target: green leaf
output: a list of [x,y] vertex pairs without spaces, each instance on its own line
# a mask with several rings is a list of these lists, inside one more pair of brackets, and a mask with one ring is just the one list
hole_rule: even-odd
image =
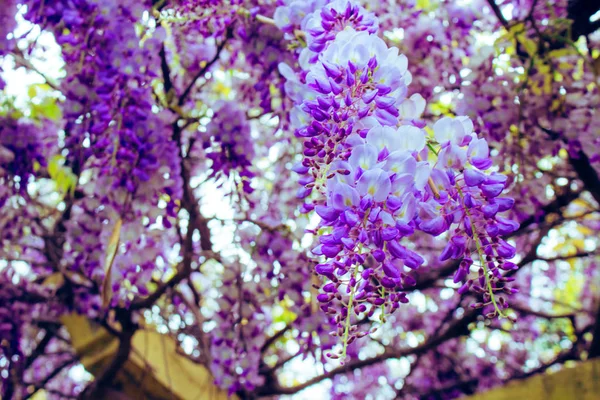
[[520,34],[516,37],[519,42],[524,48],[527,53],[530,57],[534,57],[537,52],[537,43],[533,40],[525,36],[525,34]]
[[27,92],[30,99],[32,99],[37,95],[37,91],[35,85],[30,85]]
[[70,167],[64,166],[64,157],[60,155],[56,155],[49,161],[47,169],[51,179],[55,182],[57,188],[60,192],[64,194],[73,191],[77,183],[77,178],[72,171]]
[[31,104],[31,118],[36,119],[43,119],[41,118],[49,119],[55,121],[59,121],[62,117],[62,113],[60,108],[57,104],[56,99],[51,97],[47,97],[39,104]]
[[415,8],[418,9],[428,9],[430,6],[430,1],[428,0],[417,0],[416,3]]

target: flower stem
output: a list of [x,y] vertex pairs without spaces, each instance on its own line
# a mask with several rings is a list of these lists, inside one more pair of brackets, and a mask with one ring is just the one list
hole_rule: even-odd
[[263,23],[275,26],[275,22],[274,19],[264,16],[260,14],[257,14],[255,18],[256,18],[256,20],[262,23]]
[[[349,335],[352,305],[353,303],[355,292],[355,285],[351,289],[349,300],[347,307],[347,314],[345,324],[344,334],[343,341],[343,348],[341,358],[345,359],[347,352],[348,341]],[[355,268],[353,275],[354,280],[356,279],[358,268]]]
[[[506,317],[497,304],[490,279],[489,278],[489,271],[486,265],[485,259],[481,245],[478,233],[473,219],[467,207],[465,205],[464,209],[466,214],[469,218],[474,240],[476,245],[477,252],[480,260],[481,265],[484,271],[487,289],[492,303],[496,312],[501,317],[507,318]],[[464,201],[462,191],[457,187],[458,192],[460,197],[464,206]]]
[[[438,199],[440,198],[440,195],[438,190],[431,176],[428,179],[428,184],[435,198]],[[418,153],[417,155],[417,160],[419,161],[423,161],[420,155]]]

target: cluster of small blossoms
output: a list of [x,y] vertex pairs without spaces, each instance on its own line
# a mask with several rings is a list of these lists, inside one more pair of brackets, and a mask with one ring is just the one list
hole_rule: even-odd
[[36,172],[47,165],[47,161],[56,153],[57,126],[49,120],[37,123],[24,118],[18,113],[8,113],[12,116],[0,116],[0,227],[0,259],[23,259],[37,266],[46,265],[47,260],[40,251],[44,244],[42,237],[44,229],[39,223],[42,214],[38,208],[32,206],[29,202],[32,196],[37,196],[39,189],[37,185],[32,187],[31,183],[36,182]]
[[296,74],[289,66],[281,65],[280,70],[287,79],[286,91],[297,104],[291,116],[298,137],[304,138],[304,160],[293,169],[303,176],[298,196],[305,199],[304,212],[315,210],[322,220],[316,232],[320,243],[312,252],[323,260],[315,269],[325,280],[318,297],[322,310],[332,316],[337,328],[332,334],[343,338],[342,356],[346,355],[346,346],[368,332],[359,332],[355,322],[366,317],[373,317],[379,309],[382,315],[395,311],[401,303],[409,302],[403,289],[416,283],[413,271],[426,261],[404,240],[418,230],[437,236],[447,231],[452,241],[442,257],[467,257],[455,278],[457,282],[467,279],[473,247],[482,265],[483,281],[487,291],[482,304],[495,303],[494,292],[504,286],[494,281],[503,279],[497,268],[512,269],[514,265],[504,261],[514,255],[514,249],[498,237],[516,229],[515,224],[495,215],[512,207],[512,201],[496,198],[505,188],[506,178],[500,174],[484,172],[491,167],[487,143],[472,132],[472,126],[466,117],[442,119],[434,126],[435,138],[428,141],[420,115],[424,108],[424,101],[420,95],[407,96],[407,86],[411,80],[406,58],[369,30],[355,31],[354,21],[377,21],[374,17],[357,5],[346,5],[356,16],[350,20],[341,19],[333,25],[327,17],[333,8],[326,7],[306,16],[301,25],[321,14],[320,38],[317,57],[299,61],[303,70]]
[[[11,382],[15,379],[15,373],[23,362],[23,353],[21,345],[22,328],[23,322],[21,317],[25,315],[23,305],[17,301],[19,297],[25,294],[21,288],[13,283],[14,272],[8,268],[6,268],[0,272],[0,295],[3,305],[0,309],[0,338],[0,358],[5,361],[0,367],[0,395],[4,398],[13,395]],[[5,307],[4,304],[11,304],[11,307]]]
[[[155,197],[147,199],[155,204],[162,193],[171,197],[167,215],[175,217],[175,199],[180,196],[179,165],[173,157],[165,157],[167,153],[177,152],[175,143],[170,140],[169,115],[152,112],[153,96],[150,84],[160,61],[157,56],[164,31],[160,28],[142,42],[134,25],[140,21],[145,7],[144,3],[129,1],[93,0],[70,3],[32,0],[27,3],[26,18],[34,23],[39,23],[54,31],[58,44],[62,47],[68,76],[59,86],[66,98],[63,107],[66,137],[65,144],[68,162],[76,166],[76,171],[92,167],[98,175],[112,177],[113,196],[107,196],[105,186],[99,194],[104,203],[118,209],[125,208],[121,195],[125,190],[135,197],[140,190],[144,192],[144,199],[152,191]],[[80,42],[86,43],[84,48],[71,45]]]
[[509,261],[516,254],[516,249],[502,238],[517,230],[519,226],[517,222],[501,217],[498,213],[510,210],[514,204],[514,198],[499,197],[506,187],[507,177],[499,173],[487,171],[492,165],[486,140],[477,137],[473,130],[473,124],[466,116],[453,119],[446,117],[437,121],[433,127],[435,139],[441,147],[437,154],[437,162],[431,174],[431,179],[438,194],[436,198],[430,197],[427,202],[422,203],[420,211],[422,220],[418,227],[422,230],[436,236],[453,228],[448,243],[440,255],[440,261],[451,259],[462,259],[459,267],[454,276],[454,283],[464,282],[467,277],[474,262],[471,255],[474,247],[478,261],[478,285],[472,286],[474,280],[468,279],[458,291],[462,294],[472,287],[475,292],[483,295],[483,303],[476,303],[476,307],[492,304],[494,310],[488,317],[496,316],[507,304],[503,296],[498,298],[499,307],[496,303],[495,293],[513,294],[516,290],[505,286],[514,279],[502,275],[501,270],[509,271],[517,268],[516,264]]
[[[17,8],[17,2],[14,0],[5,1],[1,10],[0,11],[0,58],[16,47],[16,40],[8,40],[8,35],[12,34],[17,25],[16,22],[15,16]],[[3,90],[5,86],[5,82],[0,74],[0,90]],[[2,66],[0,66],[0,73],[3,71]]]
[[175,54],[179,55],[179,59],[182,69],[182,73],[172,78],[176,80],[185,78],[187,81],[176,82],[176,86],[180,87],[184,87],[185,83],[201,70],[203,63],[209,62],[216,54],[216,42],[214,37],[205,37],[197,34],[196,26],[193,23],[185,21],[188,23],[176,24],[170,24],[171,38],[178,53],[167,53],[169,56],[168,60],[171,62]]
[[[254,14],[258,11],[258,7],[254,7],[257,2],[250,2],[247,5],[245,0],[182,0],[174,2],[168,6],[174,7],[170,11],[163,14],[167,21],[172,15],[177,19],[181,18],[194,29],[195,34],[198,34],[205,38],[212,37],[220,37],[226,35],[226,31],[242,19],[246,13]],[[238,34],[244,35],[243,25],[238,25]]]
[[55,152],[56,128],[51,122],[47,122],[43,125],[38,126],[31,121],[27,121],[23,118],[17,119],[6,116],[0,116],[0,183],[3,187],[0,191],[0,207],[2,203],[2,198],[6,198],[3,194],[7,188],[12,187],[11,192],[24,194],[27,188],[27,184],[34,175],[36,166],[46,166],[48,158]]
[[0,395],[4,398],[23,398],[26,392],[26,387],[19,385],[23,380],[23,375],[26,371],[26,360],[24,356],[29,352],[27,346],[31,339],[28,334],[28,329],[31,325],[31,321],[43,316],[49,319],[55,318],[57,314],[63,311],[62,307],[51,301],[52,295],[51,290],[25,278],[20,274],[9,264],[0,268],[0,360],[4,361],[0,365]]
[[211,345],[211,370],[215,378],[215,384],[228,390],[230,395],[240,391],[251,391],[260,386],[264,381],[264,377],[260,375],[259,370],[261,363],[261,349],[266,339],[264,332],[270,321],[269,315],[263,312],[260,297],[256,293],[265,293],[268,283],[268,279],[258,279],[258,283],[253,280],[244,279],[248,274],[244,273],[240,264],[226,266],[222,279],[221,297],[217,300],[219,309],[213,317],[213,321],[217,324],[217,328],[212,331],[214,333]]
[[[173,8],[162,12],[161,17],[165,23],[171,22],[170,31],[174,32],[174,40],[177,50],[176,57],[167,50],[167,56],[177,64],[177,59],[181,60],[181,66],[172,78],[176,93],[181,94],[186,86],[201,69],[218,59],[218,63],[222,68],[241,71],[250,75],[240,79],[234,78],[230,88],[236,92],[236,102],[245,104],[248,111],[258,106],[265,112],[272,112],[274,104],[279,106],[279,99],[273,103],[274,87],[283,85],[277,70],[278,61],[290,59],[291,54],[287,48],[288,42],[282,40],[282,33],[274,26],[257,22],[256,15],[269,15],[273,13],[274,3],[240,0],[230,1],[207,1],[182,1]],[[184,108],[190,108],[192,112],[197,107],[194,99],[196,92],[184,99]],[[214,101],[214,93],[210,90],[203,90],[204,95],[211,93],[209,101]]]
[[295,39],[296,32],[301,32],[302,27],[307,15],[312,15],[315,11],[320,9],[328,3],[327,0],[304,1],[300,0],[284,0],[282,5],[276,8],[273,17],[275,24],[284,34],[286,39]]
[[[93,176],[87,183],[80,182],[83,197],[73,201],[73,219],[66,222],[70,234],[66,235],[65,258],[73,262],[65,266],[87,276],[98,283],[111,277],[104,277],[107,243],[118,220],[123,221],[120,234],[122,247],[127,247],[127,255],[117,255],[116,283],[121,284],[125,278],[140,290],[133,290],[143,295],[155,261],[155,252],[146,252],[145,246],[163,244],[138,233],[154,224],[160,224],[169,231],[176,216],[176,202],[181,196],[182,187],[179,160],[171,155],[179,152],[171,136],[172,116],[166,112],[155,112],[151,80],[157,76],[152,71],[159,70],[159,47],[164,31],[159,28],[142,40],[136,29],[146,5],[137,1],[91,0],[72,2],[31,0],[27,2],[26,20],[43,25],[54,33],[66,62],[67,78],[60,83],[60,88],[66,99],[62,105],[64,120],[66,162],[76,176]],[[100,243],[83,243],[76,233],[99,234]],[[77,227],[77,217],[84,218],[86,223],[81,227]],[[159,251],[172,249],[172,241]],[[170,230],[166,236],[175,239],[174,230]],[[82,42],[83,46],[72,46]]]
[[253,142],[251,135],[251,127],[244,112],[231,101],[216,104],[214,116],[206,128],[206,135],[202,143],[207,158],[212,160],[212,176],[217,178],[223,175],[227,178],[235,171],[240,178],[244,193],[251,193],[250,179],[256,175],[251,170],[253,158],[255,154]]
[[302,29],[307,33],[306,38],[307,47],[303,49],[300,55],[300,59],[313,63],[317,60],[319,54],[324,50],[328,43],[335,39],[336,35],[347,27],[351,27],[356,31],[364,31],[372,34],[378,31],[378,21],[374,14],[365,12],[364,7],[347,0],[336,0],[326,5],[317,12],[312,13],[304,20]]

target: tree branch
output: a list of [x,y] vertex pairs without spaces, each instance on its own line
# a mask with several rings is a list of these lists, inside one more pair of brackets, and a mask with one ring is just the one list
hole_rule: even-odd
[[576,258],[584,258],[592,256],[599,255],[600,251],[596,250],[598,251],[583,252],[579,252],[575,254],[545,258],[538,258],[540,261],[551,262],[557,261],[568,260]]
[[380,355],[362,360],[355,360],[311,379],[299,385],[291,387],[283,387],[276,385],[274,387],[264,388],[262,392],[259,390],[257,394],[261,397],[276,395],[291,395],[329,378],[330,379],[339,374],[346,373],[361,368],[372,365],[391,359],[405,357],[411,355],[418,355],[426,352],[436,347],[447,340],[465,335],[468,331],[467,326],[476,319],[479,314],[476,310],[468,310],[460,320],[455,320],[442,334],[433,337],[419,346],[399,349],[388,349]]
[[[576,172],[579,179],[583,182],[585,189],[590,192],[598,204],[600,205],[600,178],[591,164],[589,159],[583,150],[578,150],[576,154],[572,155],[570,150],[568,158],[570,164]],[[551,139],[558,140],[560,139],[563,143],[568,144],[567,138],[561,133],[544,127],[538,124],[539,128],[548,135]]]
[[193,88],[197,80],[204,75],[219,58],[221,53],[232,33],[229,27],[226,32],[226,36],[218,46],[215,55],[192,79],[181,95],[178,100],[178,105],[182,106]]
[[164,87],[164,91],[166,96],[168,97],[168,93],[174,88],[170,75],[170,69],[166,57],[165,46],[163,42],[159,54],[161,61],[161,70],[163,75]]
[[561,319],[565,318],[570,319],[575,315],[574,313],[558,314],[552,314],[541,311],[537,311],[523,305],[511,303],[509,307],[521,313],[527,314],[542,318],[549,319]]
[[46,84],[56,91],[60,91],[60,85],[53,79],[47,76],[42,72],[35,67],[29,60],[25,58],[24,54],[22,53],[20,49],[16,48],[11,54],[15,59],[17,65],[20,65],[34,72],[43,78],[46,82]]
[[117,309],[117,318],[122,327],[122,332],[119,338],[119,346],[113,359],[110,363],[84,391],[80,394],[79,399],[98,399],[102,398],[104,392],[109,388],[116,377],[127,361],[132,350],[132,339],[137,327],[131,320],[131,314],[126,310]]
[[55,377],[65,368],[70,365],[74,363],[78,360],[77,357],[74,357],[65,361],[57,367],[48,375],[41,381],[35,385],[35,390],[31,393],[26,395],[22,400],[26,400],[34,396],[39,390],[43,389],[45,385]]
[[517,236],[522,233],[531,225],[535,223],[543,221],[543,217],[553,213],[559,213],[561,209],[567,206],[574,200],[578,198],[581,192],[582,191],[573,191],[568,188],[565,192],[559,195],[551,202],[546,205],[541,207],[541,211],[543,215],[542,219],[535,216],[537,215],[532,215],[523,221],[522,221],[520,226],[518,230],[511,235]]
[[592,342],[589,349],[588,356],[589,359],[596,358],[600,357],[600,305],[595,317],[595,323],[594,328],[592,334]]
[[54,332],[47,328],[44,336],[39,342],[35,349],[32,352],[29,357],[26,358],[24,365],[24,370],[30,367],[35,360],[44,353],[47,346],[54,336]]
[[503,15],[499,7],[495,2],[495,0],[487,0],[488,3],[493,12],[504,27],[507,31],[510,27],[508,22]]
[[[387,349],[381,354],[377,356],[363,360],[357,360],[343,365],[323,374],[313,378],[302,384],[292,387],[281,387],[277,381],[268,386],[264,386],[257,392],[259,396],[268,396],[281,394],[288,395],[294,394],[326,379],[330,379],[339,374],[348,372],[384,361],[388,359],[405,357],[411,355],[420,355],[438,346],[448,340],[469,334],[468,325],[475,320],[479,315],[478,310],[468,309],[460,320],[456,320],[441,334],[431,338],[422,344],[413,348],[395,349]],[[519,267],[523,267],[536,259],[537,249],[543,238],[547,235],[548,230],[543,230],[531,245],[528,251],[521,261],[518,263]],[[512,276],[521,269],[517,269],[506,272],[505,276]]]
[[284,328],[277,332],[272,336],[268,338],[260,349],[261,353],[263,353],[274,343],[280,338],[288,331],[291,329],[291,325],[289,324],[284,327]]

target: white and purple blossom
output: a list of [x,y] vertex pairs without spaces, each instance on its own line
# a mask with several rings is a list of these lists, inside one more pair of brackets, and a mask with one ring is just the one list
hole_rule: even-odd
[[[410,273],[425,263],[424,259],[408,245],[410,236],[418,230],[434,236],[450,235],[450,239],[440,258],[465,259],[454,276],[455,282],[466,282],[462,291],[469,287],[482,295],[485,303],[494,303],[496,314],[502,312],[496,305],[494,292],[506,287],[499,269],[508,268],[505,260],[514,256],[514,248],[497,237],[499,231],[496,214],[500,209],[493,200],[505,189],[506,181],[504,175],[486,172],[492,164],[486,140],[478,138],[468,117],[441,118],[432,127],[432,138],[427,135],[420,118],[425,106],[425,100],[417,94],[407,97],[407,87],[413,78],[407,70],[407,59],[374,34],[377,29],[376,19],[345,1],[335,1],[309,15],[300,24],[306,28],[308,45],[299,58],[303,71],[296,73],[287,65],[280,65],[280,70],[287,78],[286,88],[296,100],[295,117],[296,136],[305,140],[301,171],[303,186],[298,195],[305,200],[304,211],[315,210],[321,218],[319,244],[311,251],[322,259],[315,272],[325,277],[328,290],[317,297],[324,312],[332,315],[337,328],[333,333],[341,338],[345,346],[364,334],[351,328],[354,320],[362,315],[370,317],[381,307],[383,313],[391,313],[407,300],[403,290],[416,282]],[[473,248],[477,248],[475,256],[479,262],[480,286],[468,280]],[[339,9],[342,4],[347,4],[343,15]],[[335,296],[330,289],[337,286]]]

